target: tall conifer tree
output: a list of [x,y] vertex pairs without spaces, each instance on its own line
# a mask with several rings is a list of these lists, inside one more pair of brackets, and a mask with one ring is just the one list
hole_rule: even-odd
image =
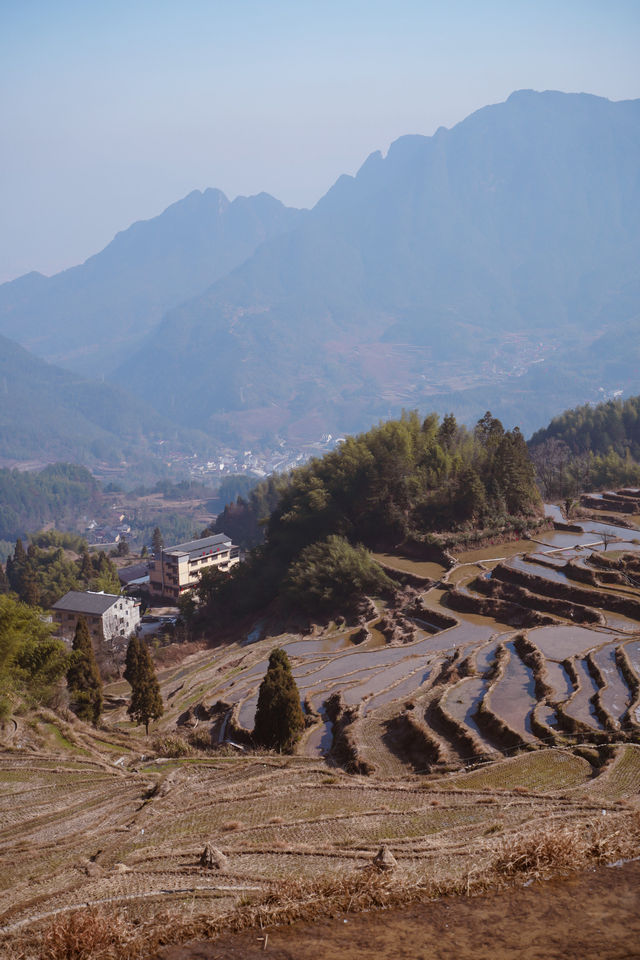
[[268,669],[259,691],[253,735],[255,740],[262,745],[280,752],[291,752],[304,727],[304,716],[301,708],[299,692],[291,671],[289,660],[285,652],[279,648],[275,648],[270,655]]
[[67,673],[67,682],[69,690],[71,708],[81,720],[98,725],[102,708],[102,684],[86,620],[81,616],[77,623],[72,648],[71,661]]
[[152,660],[147,645],[135,636],[129,644],[125,669],[125,677],[132,687],[131,701],[127,713],[138,723],[144,723],[148,736],[150,720],[158,719],[165,712],[159,685]]

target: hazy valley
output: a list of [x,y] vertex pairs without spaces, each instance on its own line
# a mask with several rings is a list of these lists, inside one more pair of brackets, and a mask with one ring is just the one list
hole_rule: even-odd
[[236,957],[392,956],[486,956],[545,956],[557,944],[560,956],[631,956],[637,944],[640,795],[640,101],[523,90],[430,137],[405,135],[336,183],[310,211],[293,209],[264,193],[231,201],[219,190],[194,191],[153,219],[133,224],[87,262],[47,278],[35,272],[0,286],[0,886],[0,951],[10,960],[125,960]]
[[[152,220],[133,225],[87,263],[50,278],[31,274],[0,287],[0,332],[47,359],[89,377],[108,378],[139,397],[145,408],[134,417],[143,437],[161,429],[164,437],[197,428],[214,446],[275,448],[282,438],[302,450],[305,443],[362,429],[405,408],[450,410],[470,423],[489,408],[506,423],[529,433],[569,406],[639,392],[638,361],[638,101],[613,103],[593,96],[522,91],[431,137],[407,136],[393,143],[386,157],[373,153],[354,178],[343,176],[310,212],[290,210],[266,195],[229,201],[218,191],[195,192]],[[6,418],[33,416],[5,381]],[[64,438],[51,445],[63,459]],[[160,419],[149,422],[150,408]]]

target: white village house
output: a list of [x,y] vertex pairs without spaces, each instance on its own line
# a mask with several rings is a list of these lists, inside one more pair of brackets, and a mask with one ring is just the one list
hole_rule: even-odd
[[69,641],[73,639],[78,619],[83,616],[86,621],[92,639],[98,642],[112,643],[116,637],[128,637],[135,629],[140,620],[140,603],[133,598],[99,592],[90,592],[70,591],[52,606],[53,621],[58,627],[57,632],[62,638]]

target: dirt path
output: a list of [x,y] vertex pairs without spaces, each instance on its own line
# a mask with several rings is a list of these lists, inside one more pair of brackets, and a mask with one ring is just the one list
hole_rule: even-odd
[[601,867],[573,878],[502,891],[482,897],[449,899],[398,910],[381,911],[269,930],[266,951],[263,931],[253,930],[216,941],[164,948],[158,956],[164,960],[256,960],[270,956],[271,960],[326,960],[327,956],[348,960],[497,960],[636,960],[640,955],[640,861],[613,868]]

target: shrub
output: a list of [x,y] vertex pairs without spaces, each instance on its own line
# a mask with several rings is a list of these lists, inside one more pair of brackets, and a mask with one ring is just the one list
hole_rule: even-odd
[[332,535],[325,540],[313,543],[303,550],[296,561],[290,566],[285,584],[285,594],[298,606],[306,610],[320,611],[341,609],[344,605],[351,606],[355,600],[366,594],[377,594],[393,588],[393,583],[362,545],[354,547],[343,537]]

